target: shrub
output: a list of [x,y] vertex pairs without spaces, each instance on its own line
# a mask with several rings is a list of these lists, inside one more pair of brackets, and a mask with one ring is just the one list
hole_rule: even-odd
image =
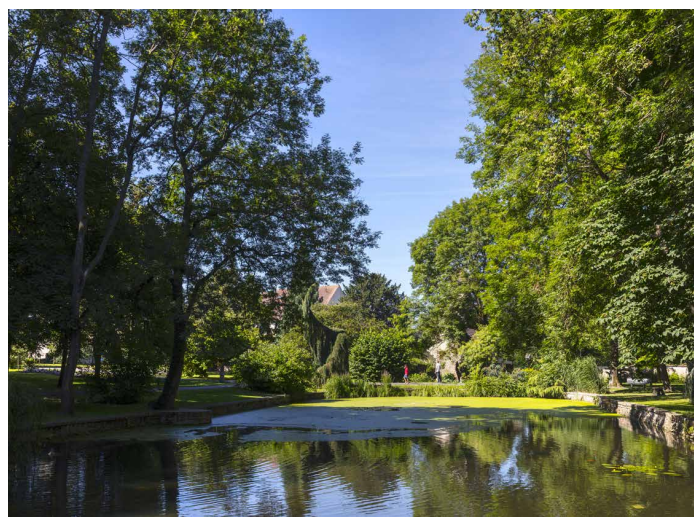
[[526,387],[527,395],[533,397],[556,398],[564,397],[565,391],[574,391],[600,393],[608,391],[608,383],[602,376],[593,357],[587,357],[570,361],[563,359],[544,361],[537,369],[527,370]]
[[291,342],[282,342],[278,343],[262,343],[244,353],[232,364],[232,377],[245,383],[251,388],[263,391],[291,394],[302,393],[313,386],[315,375],[315,371],[312,356],[306,348]]
[[408,357],[408,346],[403,336],[393,330],[385,330],[381,332],[371,331],[361,334],[352,347],[349,358],[350,375],[355,379],[364,379],[370,381],[378,381],[383,371],[386,371],[394,377],[398,378],[402,373],[404,365]]
[[671,385],[681,385],[685,384],[686,380],[686,378],[677,374],[678,373],[673,373],[669,375],[669,381]]
[[603,393],[608,391],[608,381],[600,374],[594,357],[587,357],[579,359],[575,359],[570,363],[562,365],[562,379],[568,391],[574,391],[598,393]]
[[111,361],[102,364],[100,378],[90,375],[86,376],[86,382],[93,401],[103,403],[128,404],[140,402],[144,395],[150,390],[155,370],[147,363],[135,358],[128,358],[117,362]]
[[431,397],[464,397],[471,396],[468,392],[465,386],[458,384],[454,385],[418,386],[409,390],[409,394],[412,396]]
[[481,376],[469,379],[464,384],[466,391],[469,396],[486,397],[522,397],[526,396],[525,386],[523,382],[509,374],[502,374],[498,377],[492,376]]
[[443,376],[442,381],[445,383],[452,383],[456,382],[456,379],[454,375],[450,373],[448,373]]
[[31,387],[15,382],[10,379],[8,387],[8,430],[9,452],[10,458],[22,452],[26,452],[38,439],[39,428],[45,414],[44,404],[41,396]]
[[191,350],[187,350],[184,362],[183,374],[185,377],[192,378],[197,377],[204,378],[208,378],[208,363],[202,360]]
[[35,359],[30,357],[25,360],[25,367],[28,369],[32,369],[36,366],[36,362]]
[[324,387],[325,397],[329,399],[334,399],[355,397],[355,385],[350,376],[348,375],[337,375],[329,378],[326,382]]
[[410,374],[409,377],[410,382],[420,383],[429,382],[433,382],[435,378],[425,373],[418,373],[416,374]]
[[327,381],[324,388],[326,398],[330,399],[351,398],[377,397],[400,396],[407,395],[404,390],[390,384],[388,380],[379,385],[363,380],[354,380],[349,375],[331,376]]

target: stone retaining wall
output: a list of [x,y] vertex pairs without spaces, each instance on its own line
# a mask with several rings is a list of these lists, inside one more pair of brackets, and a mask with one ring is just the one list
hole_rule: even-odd
[[631,426],[635,430],[664,440],[672,446],[686,442],[693,443],[693,419],[680,414],[653,407],[630,402],[620,401],[604,396],[592,393],[572,392],[566,392],[567,399],[592,403],[609,412],[618,414],[629,419],[630,423],[624,422],[621,426]]
[[66,420],[55,422],[50,422],[43,425],[43,429],[49,437],[61,437],[69,435],[83,434],[158,425],[207,425],[211,423],[212,411],[203,409],[176,409],[178,410],[155,411],[148,411],[141,413],[132,413],[125,415],[104,417],[87,420],[83,419],[77,420]]

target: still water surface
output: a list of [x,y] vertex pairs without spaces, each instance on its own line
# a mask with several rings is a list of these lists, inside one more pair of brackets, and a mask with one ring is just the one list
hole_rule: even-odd
[[532,516],[625,516],[693,516],[693,454],[619,427],[617,418],[563,418],[523,413],[520,418],[482,424],[479,428],[428,430],[419,435],[357,439],[350,434],[326,433],[326,440],[317,431],[219,428],[195,437],[147,441],[102,441],[53,445],[32,459],[10,467],[9,515],[99,515],[356,516],[479,516],[483,515]]

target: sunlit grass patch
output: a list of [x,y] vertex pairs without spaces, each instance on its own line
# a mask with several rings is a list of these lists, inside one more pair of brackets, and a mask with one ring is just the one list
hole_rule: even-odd
[[565,400],[530,398],[495,398],[473,397],[419,397],[408,396],[404,397],[383,397],[325,400],[297,403],[291,406],[296,407],[327,407],[350,408],[394,407],[403,408],[444,408],[463,407],[463,414],[470,414],[497,410],[552,411],[564,414],[580,414],[588,416],[617,416],[598,409],[595,405],[584,402]]

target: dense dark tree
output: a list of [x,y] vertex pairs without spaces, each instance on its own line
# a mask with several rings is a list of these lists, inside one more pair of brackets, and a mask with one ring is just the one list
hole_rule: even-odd
[[400,284],[394,284],[382,274],[374,273],[357,275],[344,290],[345,295],[342,299],[357,303],[368,316],[389,324],[389,319],[399,311],[400,302],[404,299],[404,295],[400,291]]

